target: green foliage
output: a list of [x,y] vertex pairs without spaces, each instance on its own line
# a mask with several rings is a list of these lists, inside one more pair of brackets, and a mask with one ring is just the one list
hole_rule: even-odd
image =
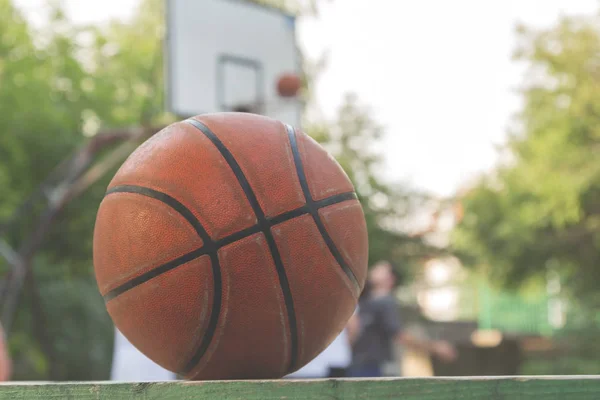
[[402,268],[405,273],[410,274],[415,266],[424,260],[440,252],[440,250],[426,244],[421,237],[411,235],[407,230],[408,222],[429,198],[407,187],[389,184],[378,177],[377,170],[381,165],[381,156],[372,150],[384,133],[382,129],[370,116],[370,110],[361,104],[355,95],[349,94],[345,98],[336,118],[331,124],[323,122],[310,124],[307,129],[308,133],[328,149],[344,169],[353,183],[364,210],[369,236],[369,260],[370,264],[380,260],[390,260]]
[[521,44],[515,57],[531,66],[528,83],[523,89],[524,107],[519,115],[517,128],[512,133],[506,148],[509,161],[469,190],[461,199],[465,211],[464,218],[453,234],[453,246],[467,264],[484,268],[495,283],[521,283],[531,278],[544,277],[549,270],[559,273],[565,286],[573,293],[596,291],[600,280],[600,212],[600,165],[598,157],[600,146],[600,16],[587,18],[565,18],[556,27],[536,32],[520,27]]
[[562,285],[561,297],[569,304],[566,326],[553,334],[559,353],[541,357],[533,356],[526,361],[521,372],[525,374],[598,374],[597,362],[600,348],[596,339],[600,320],[598,315],[600,278],[600,89],[600,14],[591,17],[565,18],[552,29],[536,31],[520,27],[521,44],[514,57],[530,66],[527,83],[522,90],[524,105],[505,149],[508,161],[460,197],[465,216],[453,233],[452,242],[454,249],[465,263],[482,271],[493,284],[523,287],[523,283],[546,279],[549,273],[559,277]]
[[[0,163],[0,221],[6,220],[15,210],[63,159],[102,127],[131,126],[169,121],[162,111],[161,57],[162,15],[160,8],[162,0],[144,1],[135,17],[130,23],[114,23],[107,27],[75,27],[66,19],[61,9],[55,6],[48,24],[41,32],[34,32],[9,0],[0,0]],[[93,229],[96,211],[111,175],[107,175],[87,192],[67,207],[53,226],[41,250],[32,262],[47,322],[44,327],[34,323],[39,317],[32,306],[31,293],[27,293],[20,305],[10,344],[15,361],[15,378],[54,379],[93,379],[106,378],[111,359],[112,327],[94,280],[91,260]],[[31,232],[32,220],[40,210],[38,206],[31,214],[23,216],[12,227],[7,239],[17,248]],[[48,337],[55,351],[52,365],[37,341],[42,336]]]
[[527,357],[519,373],[525,374],[548,375],[573,375],[596,374],[600,373],[600,367],[597,362],[600,354],[600,344],[597,339],[600,325],[600,315],[597,310],[598,295],[594,293],[589,295],[595,299],[587,296],[580,297],[577,302],[572,302],[565,327],[554,334],[553,341],[556,349],[549,354],[532,354]]

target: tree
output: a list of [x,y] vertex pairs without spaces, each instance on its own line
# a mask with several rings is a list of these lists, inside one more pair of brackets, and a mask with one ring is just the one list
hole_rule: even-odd
[[[145,1],[131,24],[113,23],[108,28],[91,27],[77,28],[66,19],[60,7],[53,6],[50,21],[41,32],[33,31],[9,0],[0,0],[0,49],[0,72],[1,76],[0,107],[3,117],[0,123],[0,183],[3,200],[0,206],[0,218],[4,239],[16,249],[27,241],[36,218],[42,210],[37,203],[14,221],[6,221],[22,200],[28,197],[56,166],[83,144],[102,127],[139,126],[160,120],[163,113],[160,106],[162,86],[156,84],[156,78],[161,74],[160,45],[160,1]],[[22,297],[10,343],[15,362],[15,377],[39,379],[106,379],[111,357],[112,329],[103,301],[97,290],[91,267],[92,238],[96,210],[112,173],[108,173],[79,198],[69,204],[51,226],[42,247],[31,260],[26,296]]]
[[505,149],[510,160],[469,190],[461,199],[465,211],[464,218],[454,233],[454,247],[471,265],[486,265],[492,277],[503,282],[523,282],[529,278],[545,275],[550,269],[561,275],[564,285],[579,295],[596,292],[600,278],[600,199],[600,164],[598,160],[600,143],[600,15],[587,18],[565,18],[556,26],[548,30],[535,31],[520,27],[521,45],[516,53],[516,59],[529,63],[531,76],[523,90],[524,106],[518,117],[518,126],[511,136]]
[[521,287],[527,282],[544,280],[550,274],[560,279],[562,288],[561,295],[570,305],[566,327],[557,333],[557,338],[572,354],[549,363],[545,359],[535,367],[535,373],[597,373],[596,363],[600,348],[595,339],[600,322],[597,311],[600,299],[600,166],[600,14],[587,17],[563,18],[556,26],[543,30],[535,30],[519,27],[521,43],[514,58],[529,65],[529,75],[522,91],[524,105],[517,117],[517,123],[504,149],[506,161],[459,197],[465,216],[452,234],[453,249],[465,263],[487,274],[488,280],[499,286]]
[[429,258],[442,253],[442,249],[427,244],[423,236],[414,234],[411,220],[431,199],[426,195],[415,190],[407,185],[391,184],[382,180],[377,174],[382,162],[381,155],[373,150],[374,145],[383,137],[384,131],[370,116],[370,110],[360,103],[356,95],[347,93],[334,121],[314,121],[307,126],[307,132],[323,145],[339,162],[353,183],[364,211],[369,237],[369,261],[370,265],[379,260],[391,260],[408,276],[416,272],[416,267]]

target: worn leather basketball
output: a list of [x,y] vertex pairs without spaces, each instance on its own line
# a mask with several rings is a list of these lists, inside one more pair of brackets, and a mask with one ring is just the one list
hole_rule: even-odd
[[170,125],[153,136],[132,153],[115,175],[99,208],[94,235],[94,265],[98,286],[115,325],[139,350],[160,365],[189,379],[236,379],[277,378],[299,369],[322,351],[341,331],[354,310],[366,276],[368,245],[364,215],[351,183],[341,167],[321,146],[305,134],[270,118],[244,113],[220,113],[196,117]]

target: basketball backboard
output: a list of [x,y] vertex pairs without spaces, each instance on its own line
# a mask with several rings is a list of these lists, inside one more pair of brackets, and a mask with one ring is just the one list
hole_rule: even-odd
[[268,116],[299,127],[302,107],[299,99],[279,97],[276,87],[278,78],[285,73],[301,74],[300,60],[296,43],[294,17],[272,8],[243,0],[166,0],[167,20],[167,31],[165,47],[166,65],[167,107],[169,111],[183,117],[205,113],[244,110]]

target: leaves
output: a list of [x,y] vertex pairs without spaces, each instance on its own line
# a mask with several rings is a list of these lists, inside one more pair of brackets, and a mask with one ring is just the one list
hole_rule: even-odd
[[[139,12],[131,23],[114,23],[106,27],[76,27],[67,20],[57,3],[53,6],[52,19],[39,31],[33,31],[9,0],[0,0],[0,130],[0,227],[15,212],[18,205],[32,193],[54,168],[101,127],[134,126],[168,120],[162,109],[162,26],[161,1],[149,0],[141,3]],[[110,177],[109,173],[76,201],[69,204],[51,229],[42,249],[35,258],[33,267],[39,283],[44,310],[49,316],[48,335],[58,355],[54,365],[40,361],[40,351],[31,335],[33,328],[31,303],[25,300],[19,307],[11,348],[17,364],[16,378],[33,377],[40,379],[96,379],[107,374],[111,358],[112,327],[94,280],[91,260],[93,231],[97,207]],[[18,247],[31,232],[32,220],[41,210],[39,204],[11,223],[6,238],[12,245]]]
[[344,169],[353,183],[364,210],[369,238],[369,264],[383,259],[392,261],[409,274],[414,272],[413,268],[424,260],[442,251],[425,243],[422,237],[412,235],[410,219],[428,202],[428,197],[413,190],[407,186],[392,185],[380,179],[377,172],[381,165],[381,156],[373,149],[383,134],[383,130],[369,115],[370,110],[362,105],[354,94],[347,94],[335,120],[331,123],[318,123],[309,125],[307,132],[322,144],[336,159]]
[[597,290],[600,273],[597,267],[600,259],[600,162],[600,15],[589,17],[565,18],[554,28],[538,31],[519,27],[521,42],[515,56],[516,60],[527,63],[529,70],[528,79],[522,89],[524,105],[518,117],[520,129],[510,137],[506,147],[511,156],[511,163],[501,166],[491,175],[485,177],[461,198],[465,211],[464,218],[453,234],[453,247],[470,265],[487,268],[493,280],[508,284],[518,284],[530,278],[543,277],[550,270],[558,272],[573,295]]

